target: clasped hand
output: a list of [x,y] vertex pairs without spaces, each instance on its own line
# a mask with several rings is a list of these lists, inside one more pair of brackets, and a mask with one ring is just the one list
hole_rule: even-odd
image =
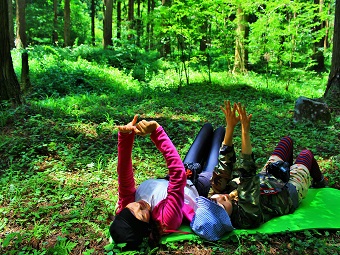
[[150,121],[142,120],[137,123],[138,117],[138,115],[135,115],[132,121],[127,124],[122,126],[118,126],[118,128],[119,132],[124,133],[128,133],[135,132],[135,134],[143,136],[150,134],[159,127],[159,124],[155,121]]

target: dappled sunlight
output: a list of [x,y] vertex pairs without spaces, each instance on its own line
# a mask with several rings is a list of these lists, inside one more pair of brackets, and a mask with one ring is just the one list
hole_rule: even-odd
[[74,124],[70,126],[75,132],[83,134],[87,137],[92,138],[97,138],[98,136],[96,129],[96,125],[91,124],[79,123],[74,123]]
[[[334,120],[331,127],[294,124],[292,112],[296,98],[301,95],[308,96],[319,96],[323,90],[325,77],[315,77],[309,74],[291,79],[289,87],[285,90],[288,80],[279,76],[267,76],[249,72],[243,75],[235,75],[225,71],[211,73],[212,83],[208,82],[206,74],[198,70],[190,70],[190,84],[179,84],[179,74],[173,69],[165,69],[152,73],[146,73],[143,81],[134,78],[133,68],[124,70],[94,63],[80,57],[68,56],[73,49],[66,49],[51,56],[44,52],[37,53],[30,63],[34,87],[26,105],[0,115],[1,132],[0,161],[0,213],[5,219],[0,225],[0,242],[11,237],[7,249],[26,247],[45,250],[63,245],[77,246],[72,250],[82,252],[89,247],[95,247],[100,255],[108,241],[108,216],[114,215],[118,198],[117,159],[117,126],[130,122],[134,114],[139,114],[139,119],[157,120],[164,128],[183,159],[201,126],[208,121],[215,128],[225,125],[225,118],[220,108],[224,100],[245,103],[248,112],[253,114],[252,139],[257,167],[262,167],[280,138],[287,133],[293,137],[296,151],[306,146],[314,150],[323,172],[330,178],[332,187],[339,188],[339,158],[334,155],[339,154],[339,120]],[[168,171],[162,156],[148,137],[136,136],[133,150],[133,167],[137,185],[149,178],[163,178]],[[238,153],[241,147],[241,131],[238,124],[234,134],[234,143]],[[20,236],[8,236],[9,232],[26,234],[32,239],[19,241]],[[201,248],[202,252],[209,254],[213,250]],[[185,251],[197,252],[196,247]],[[287,243],[294,243],[285,236]],[[241,239],[242,243],[252,241]]]
[[[116,194],[108,195],[117,187],[116,175],[110,171],[106,172],[102,169],[95,170],[90,167],[86,170],[75,172],[49,171],[41,172],[37,175],[20,183],[19,180],[14,179],[11,184],[16,193],[7,193],[4,201],[9,201],[8,205],[5,203],[0,209],[0,213],[6,213],[6,218],[5,225],[1,225],[2,231],[0,238],[5,238],[4,234],[11,238],[10,245],[14,245],[21,240],[25,243],[31,242],[37,246],[42,245],[41,240],[48,238],[49,242],[53,242],[54,236],[58,235],[62,236],[69,233],[79,234],[90,233],[94,236],[102,235],[103,228],[108,227],[107,218],[108,213],[113,213],[115,203],[117,198]],[[18,233],[24,233],[27,231],[32,231],[35,238],[26,240],[25,236]],[[70,235],[71,240],[73,240],[72,235]],[[9,210],[6,212],[7,205]],[[92,214],[96,211],[96,215]]]

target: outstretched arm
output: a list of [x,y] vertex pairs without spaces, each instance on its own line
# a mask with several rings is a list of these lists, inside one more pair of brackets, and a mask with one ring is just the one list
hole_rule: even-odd
[[239,169],[240,175],[240,182],[237,189],[238,193],[238,201],[233,208],[233,212],[231,216],[234,227],[243,228],[254,228],[260,225],[264,219],[260,202],[260,184],[259,177],[256,173],[256,166],[252,154],[252,149],[250,137],[250,123],[252,116],[251,114],[247,115],[246,108],[239,102],[236,107],[240,117],[241,126],[242,146],[241,153],[242,151],[241,159],[242,165]]
[[224,114],[226,123],[226,129],[224,139],[221,146],[220,151],[219,162],[217,166],[215,167],[211,181],[212,189],[215,193],[223,193],[227,191],[229,181],[232,179],[232,174],[235,161],[236,163],[236,158],[233,143],[233,135],[235,127],[240,120],[240,116],[236,116],[236,112],[237,106],[235,102],[232,108],[229,100],[224,102],[224,106],[219,106]]
[[238,116],[236,116],[236,112],[237,106],[235,102],[232,108],[230,104],[230,103],[229,99],[228,101],[224,101],[224,106],[225,107],[221,106],[220,107],[225,116],[226,125],[226,129],[225,136],[223,141],[223,145],[232,146],[233,144],[233,135],[235,127],[238,123],[240,121],[240,117]]
[[240,103],[238,103],[237,106],[237,110],[239,114],[241,125],[242,142],[242,146],[241,151],[242,149],[242,154],[251,155],[252,153],[252,148],[250,136],[250,123],[252,116],[252,114],[247,115],[245,106],[241,106],[243,105]]
[[132,159],[131,155],[136,129],[135,125],[137,121],[138,115],[135,115],[132,121],[125,125],[118,126],[118,162],[117,166],[118,180],[119,187],[118,188],[118,192],[119,196],[117,212],[118,214],[128,203],[134,202],[135,198],[135,192],[136,190],[132,165]]
[[177,229],[183,221],[182,209],[184,204],[184,190],[186,183],[186,176],[184,166],[180,157],[175,147],[162,127],[155,121],[151,121],[141,120],[136,126],[139,135],[143,135],[151,134],[150,138],[154,143],[158,149],[163,155],[168,168],[169,182],[166,198],[157,204],[152,213],[155,220],[161,222],[163,230],[169,230]]

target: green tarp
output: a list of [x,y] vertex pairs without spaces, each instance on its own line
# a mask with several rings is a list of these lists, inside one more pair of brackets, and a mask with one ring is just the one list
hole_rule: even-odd
[[[235,230],[231,233],[226,234],[222,239],[223,240],[228,239],[229,235],[253,234],[257,233],[262,234],[271,234],[280,233],[288,231],[292,232],[311,229],[340,229],[340,190],[329,188],[322,188],[320,189],[310,189],[306,197],[302,202],[298,209],[294,213],[274,218],[255,229],[247,230]],[[191,234],[175,233],[162,237],[162,243],[190,240],[193,240],[199,237],[193,233],[188,225],[182,225],[180,231],[191,232]]]

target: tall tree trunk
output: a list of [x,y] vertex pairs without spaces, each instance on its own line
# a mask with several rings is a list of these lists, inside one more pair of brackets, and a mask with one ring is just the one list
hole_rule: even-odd
[[136,24],[137,36],[136,45],[140,47],[141,45],[142,28],[142,24],[141,9],[141,0],[137,0],[137,17]]
[[17,24],[16,43],[16,48],[21,49],[21,48],[25,48],[27,46],[26,35],[26,28],[25,9],[26,1],[24,0],[16,0],[16,20]]
[[32,88],[29,76],[29,61],[28,52],[26,51],[22,53],[22,63],[21,78],[22,93],[26,93]]
[[8,16],[9,28],[10,44],[10,49],[11,49],[15,48],[14,29],[13,12],[13,5],[12,0],[7,0],[8,2]]
[[236,30],[235,47],[235,58],[233,72],[236,72],[243,73],[247,72],[248,54],[246,43],[249,33],[249,28],[247,19],[247,15],[244,14],[243,10],[240,6],[237,11],[237,26]]
[[121,13],[121,0],[117,0],[117,39],[121,39],[121,24],[122,20],[121,16],[122,18]]
[[58,0],[53,0],[53,9],[54,13],[53,24],[52,41],[52,44],[56,46],[57,45],[58,45],[58,14]]
[[208,31],[208,24],[207,20],[204,20],[202,25],[200,29],[201,31],[202,37],[200,41],[200,51],[205,51],[207,49],[208,35],[207,37]]
[[71,20],[70,16],[71,16],[70,4],[70,0],[64,0],[64,46],[66,47],[71,46],[71,40],[70,36],[71,32]]
[[172,3],[172,0],[162,0],[162,4],[163,6],[167,6],[170,7]]
[[95,23],[96,7],[96,2],[95,0],[91,0],[91,37],[92,45],[95,46]]
[[17,106],[17,105],[21,104],[21,97],[20,86],[18,80],[14,71],[12,59],[10,49],[10,35],[9,31],[8,10],[8,4],[7,0],[0,0],[0,13],[6,15],[0,15],[0,40],[1,44],[0,51],[0,100],[10,100],[13,106]]
[[[325,36],[324,36],[317,41],[316,40],[313,46],[313,53],[312,58],[316,63],[316,65],[312,68],[316,71],[324,71],[325,69],[325,60],[324,56],[323,51]],[[317,18],[314,21],[315,23],[320,25],[315,26],[313,32],[317,34],[320,31],[324,28],[325,24],[323,21],[320,21],[320,18]],[[323,11],[324,0],[314,0],[314,3],[319,5],[318,14],[322,15],[321,14]],[[316,17],[319,17],[319,15],[316,15]]]
[[[161,55],[162,56],[164,57],[171,54],[171,50],[170,37],[166,35],[161,36],[164,37],[164,42],[166,42],[162,44]],[[170,0],[162,0],[162,5],[165,6],[170,7],[172,3],[172,1]],[[168,26],[167,22],[164,22],[164,20],[162,25],[166,27],[167,26]]]
[[104,0],[104,28],[103,43],[104,48],[106,48],[109,46],[113,46],[112,35],[112,22],[113,4],[113,0]]
[[340,0],[336,0],[335,13],[334,26],[333,45],[332,56],[331,69],[329,77],[328,82],[324,95],[325,100],[329,105],[338,109],[340,108]]
[[130,30],[128,35],[128,39],[130,40],[133,39],[134,20],[134,0],[129,0],[128,3],[128,14],[129,30]]
[[[326,32],[325,30],[324,45],[324,52],[326,52],[326,51],[329,47],[329,30],[330,24],[329,19],[330,18],[326,19],[325,24],[325,28]],[[331,7],[331,3],[329,2],[327,6],[327,10],[328,10],[327,12],[330,17]]]
[[[16,8],[17,18],[16,16],[17,24],[17,28],[16,47],[19,49],[25,49],[27,45],[26,32],[26,19],[25,14],[26,0],[16,0],[16,4],[17,10]],[[22,64],[21,81],[22,91],[25,92],[31,88],[31,85],[29,77],[29,68],[28,55],[27,51],[26,51],[21,54],[22,58]]]
[[147,11],[149,17],[148,19],[148,23],[146,27],[147,37],[146,50],[148,50],[153,49],[154,45],[153,40],[153,21],[152,23],[150,16],[151,18],[151,13],[153,13],[155,6],[155,1],[153,0],[148,0],[148,4]]

